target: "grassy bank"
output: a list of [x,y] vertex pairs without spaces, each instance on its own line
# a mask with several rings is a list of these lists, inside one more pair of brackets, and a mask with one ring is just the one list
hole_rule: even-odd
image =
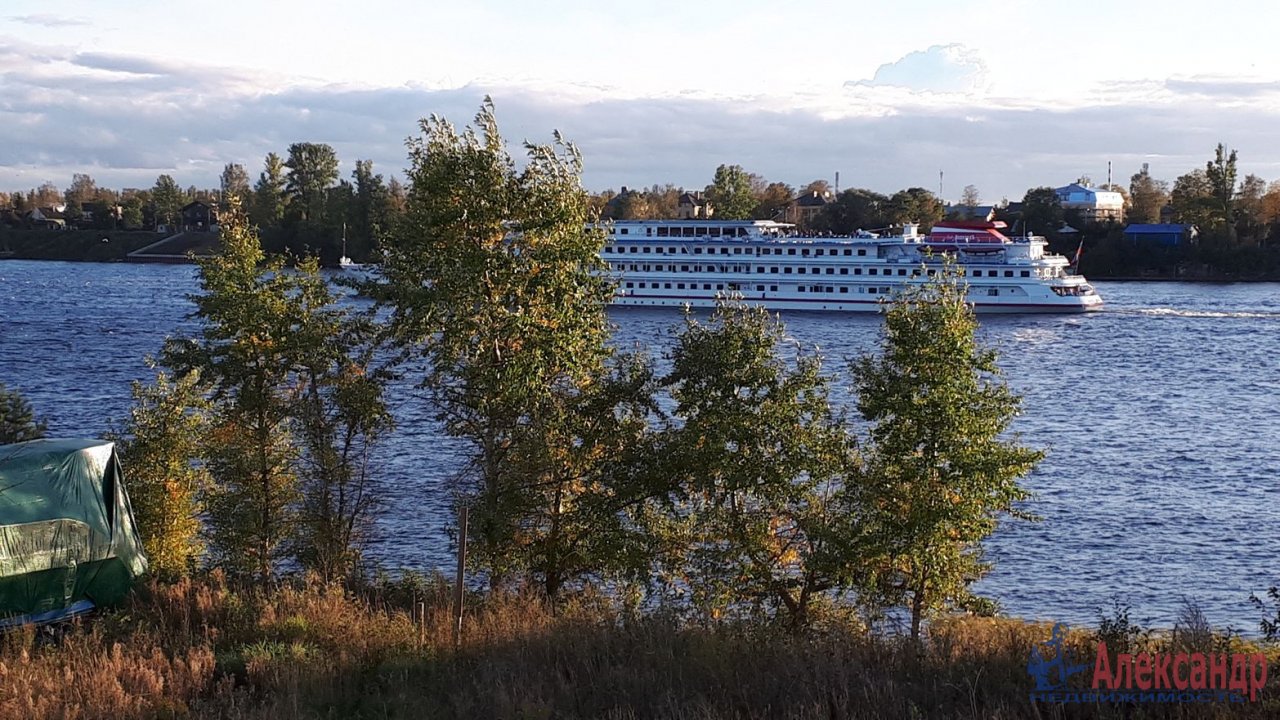
[[[758,626],[695,627],[666,617],[631,618],[599,601],[581,598],[555,614],[534,598],[519,596],[473,598],[459,649],[453,649],[446,588],[389,587],[358,597],[332,586],[291,587],[264,597],[234,592],[216,579],[147,587],[126,607],[51,638],[27,629],[7,635],[0,650],[0,716],[31,718],[307,718],[455,717],[464,718],[875,718],[1276,717],[1280,703],[1272,699],[1249,705],[1137,707],[1030,705],[1026,664],[1031,646],[1048,638],[1048,626],[1005,619],[962,618],[936,623],[921,653],[899,640],[870,637],[856,623],[834,622],[801,637]],[[1071,637],[1077,657],[1092,658],[1094,636],[1079,631]],[[1137,641],[1158,649],[1165,640],[1141,638]],[[424,603],[423,620],[413,609]]]
[[155,242],[163,237],[153,232],[141,231],[63,230],[24,230],[6,229],[0,231],[0,252],[11,251],[13,259],[52,260],[101,262],[122,261],[128,253]]

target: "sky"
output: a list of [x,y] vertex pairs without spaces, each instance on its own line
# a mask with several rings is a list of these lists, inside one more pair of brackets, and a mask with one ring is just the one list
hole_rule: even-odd
[[488,94],[495,103],[500,130],[519,154],[521,141],[547,142],[557,129],[584,154],[584,184],[591,191],[665,183],[701,189],[723,162],[799,187],[819,178],[887,193],[911,186],[927,187],[953,202],[972,184],[986,203],[1020,199],[1029,187],[1065,185],[1084,175],[1104,184],[1109,160],[1121,185],[1146,162],[1155,177],[1170,180],[1207,162],[1219,141],[1239,151],[1240,173],[1280,180],[1280,46],[1273,37],[1280,10],[1273,2],[1184,3],[1178,0],[1047,3],[1042,0],[843,2],[705,1],[620,3],[550,0],[299,2],[291,0],[113,0],[5,0],[0,5],[0,190],[27,190],[49,181],[66,188],[74,173],[87,173],[105,187],[149,187],[165,172],[184,186],[215,187],[225,163],[241,163],[255,179],[267,152],[285,153],[290,142],[316,142],[334,145],[348,178],[358,159],[371,159],[383,175],[404,177],[406,138],[418,132],[418,119],[435,114],[465,126]]

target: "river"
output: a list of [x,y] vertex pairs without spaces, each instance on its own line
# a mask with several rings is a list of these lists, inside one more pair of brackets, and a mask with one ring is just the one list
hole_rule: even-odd
[[[1082,316],[994,316],[981,319],[980,338],[997,348],[1007,380],[1024,398],[1024,413],[1013,425],[1024,443],[1047,449],[1047,458],[1025,482],[1036,496],[1028,506],[1042,521],[1005,523],[986,546],[995,570],[976,587],[1011,615],[1090,624],[1117,599],[1142,623],[1171,626],[1184,599],[1197,602],[1213,624],[1255,632],[1260,615],[1247,599],[1280,581],[1280,308],[1280,284],[1094,283],[1108,304],[1103,311]],[[194,331],[187,295],[197,289],[192,266],[0,261],[0,382],[22,390],[48,422],[51,436],[97,436],[128,415],[130,381],[151,377],[143,357],[157,352],[166,336]],[[399,427],[380,448],[386,495],[392,500],[369,554],[385,567],[447,567],[448,479],[461,460],[458,445],[441,435],[425,404],[408,386],[396,388],[391,397]],[[843,370],[843,359],[876,350],[880,317],[789,312],[782,317],[797,341],[820,346],[832,370]],[[612,312],[619,346],[668,347],[680,318],[676,310],[620,309]]]

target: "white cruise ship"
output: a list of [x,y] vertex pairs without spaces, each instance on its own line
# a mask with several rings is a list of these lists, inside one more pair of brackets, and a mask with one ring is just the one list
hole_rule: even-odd
[[601,256],[618,282],[613,304],[623,306],[714,306],[717,294],[737,292],[747,301],[770,309],[863,312],[879,311],[880,300],[892,297],[895,288],[941,269],[943,256],[953,257],[968,283],[968,298],[978,313],[1080,312],[1101,309],[1102,299],[1084,278],[1073,273],[1066,257],[1046,253],[1043,237],[1005,237],[1002,222],[939,222],[926,237],[909,224],[901,235],[881,237],[865,232],[853,237],[800,236],[791,225],[769,221],[645,220],[613,222]]

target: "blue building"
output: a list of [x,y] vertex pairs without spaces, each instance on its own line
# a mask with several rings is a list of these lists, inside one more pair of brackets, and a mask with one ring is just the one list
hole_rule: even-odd
[[1176,246],[1186,243],[1193,242],[1198,233],[1195,226],[1186,224],[1130,224],[1124,231],[1125,238],[1131,242],[1138,243],[1149,243],[1167,246]]

